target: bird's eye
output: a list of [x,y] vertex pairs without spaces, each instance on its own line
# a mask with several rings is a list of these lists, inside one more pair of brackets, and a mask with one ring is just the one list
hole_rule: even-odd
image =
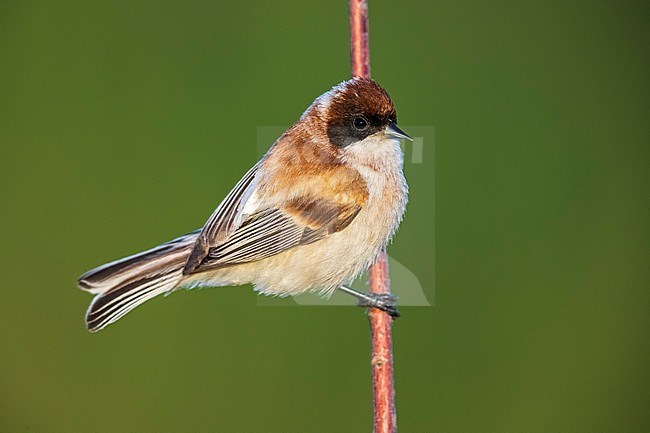
[[362,131],[368,128],[368,122],[364,117],[358,116],[353,119],[353,125],[356,130],[361,131]]

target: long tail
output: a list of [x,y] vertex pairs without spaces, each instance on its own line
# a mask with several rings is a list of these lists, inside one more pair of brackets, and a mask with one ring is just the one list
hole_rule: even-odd
[[109,263],[89,271],[79,277],[78,284],[80,288],[96,295],[88,309],[86,316],[87,327],[90,331],[95,332],[114,322],[142,303],[156,296],[173,290],[183,277],[182,271],[200,230],[193,232],[141,253]]

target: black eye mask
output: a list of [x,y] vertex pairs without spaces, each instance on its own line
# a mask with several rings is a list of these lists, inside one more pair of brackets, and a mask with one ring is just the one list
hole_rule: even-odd
[[360,141],[373,134],[384,129],[388,125],[389,120],[375,115],[371,116],[359,114],[354,115],[350,114],[341,121],[328,123],[327,134],[329,139],[332,144],[338,147],[345,147],[354,143]]

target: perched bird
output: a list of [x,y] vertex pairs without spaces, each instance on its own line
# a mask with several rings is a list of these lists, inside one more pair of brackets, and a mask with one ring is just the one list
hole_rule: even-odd
[[339,84],[316,99],[295,124],[280,136],[263,158],[247,172],[218,206],[203,228],[143,252],[104,265],[87,272],[78,279],[78,287],[96,295],[87,311],[86,320],[89,331],[97,331],[114,322],[139,305],[155,296],[181,288],[253,284],[256,291],[268,295],[287,296],[311,291],[327,298],[338,288],[364,299],[368,305],[396,313],[388,300],[353,291],[345,286],[374,263],[397,229],[405,210],[408,188],[403,173],[403,155],[399,140],[411,138],[398,128],[395,109],[388,93],[373,80],[355,77]]

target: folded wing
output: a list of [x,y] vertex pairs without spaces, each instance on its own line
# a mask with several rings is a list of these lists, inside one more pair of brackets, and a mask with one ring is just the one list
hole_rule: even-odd
[[[240,199],[234,212],[216,212],[208,222],[199,236],[184,271],[185,275],[263,259],[280,253],[294,247],[315,242],[331,234],[345,229],[354,219],[365,205],[367,198],[366,185],[355,171],[351,176],[346,172],[333,174],[336,184],[323,187],[323,193],[316,196],[306,194],[298,195],[292,192],[274,191],[274,197],[283,196],[294,197],[288,201],[266,205],[257,180],[251,178],[245,190],[238,194]],[[289,188],[301,185],[301,179],[295,179]]]

